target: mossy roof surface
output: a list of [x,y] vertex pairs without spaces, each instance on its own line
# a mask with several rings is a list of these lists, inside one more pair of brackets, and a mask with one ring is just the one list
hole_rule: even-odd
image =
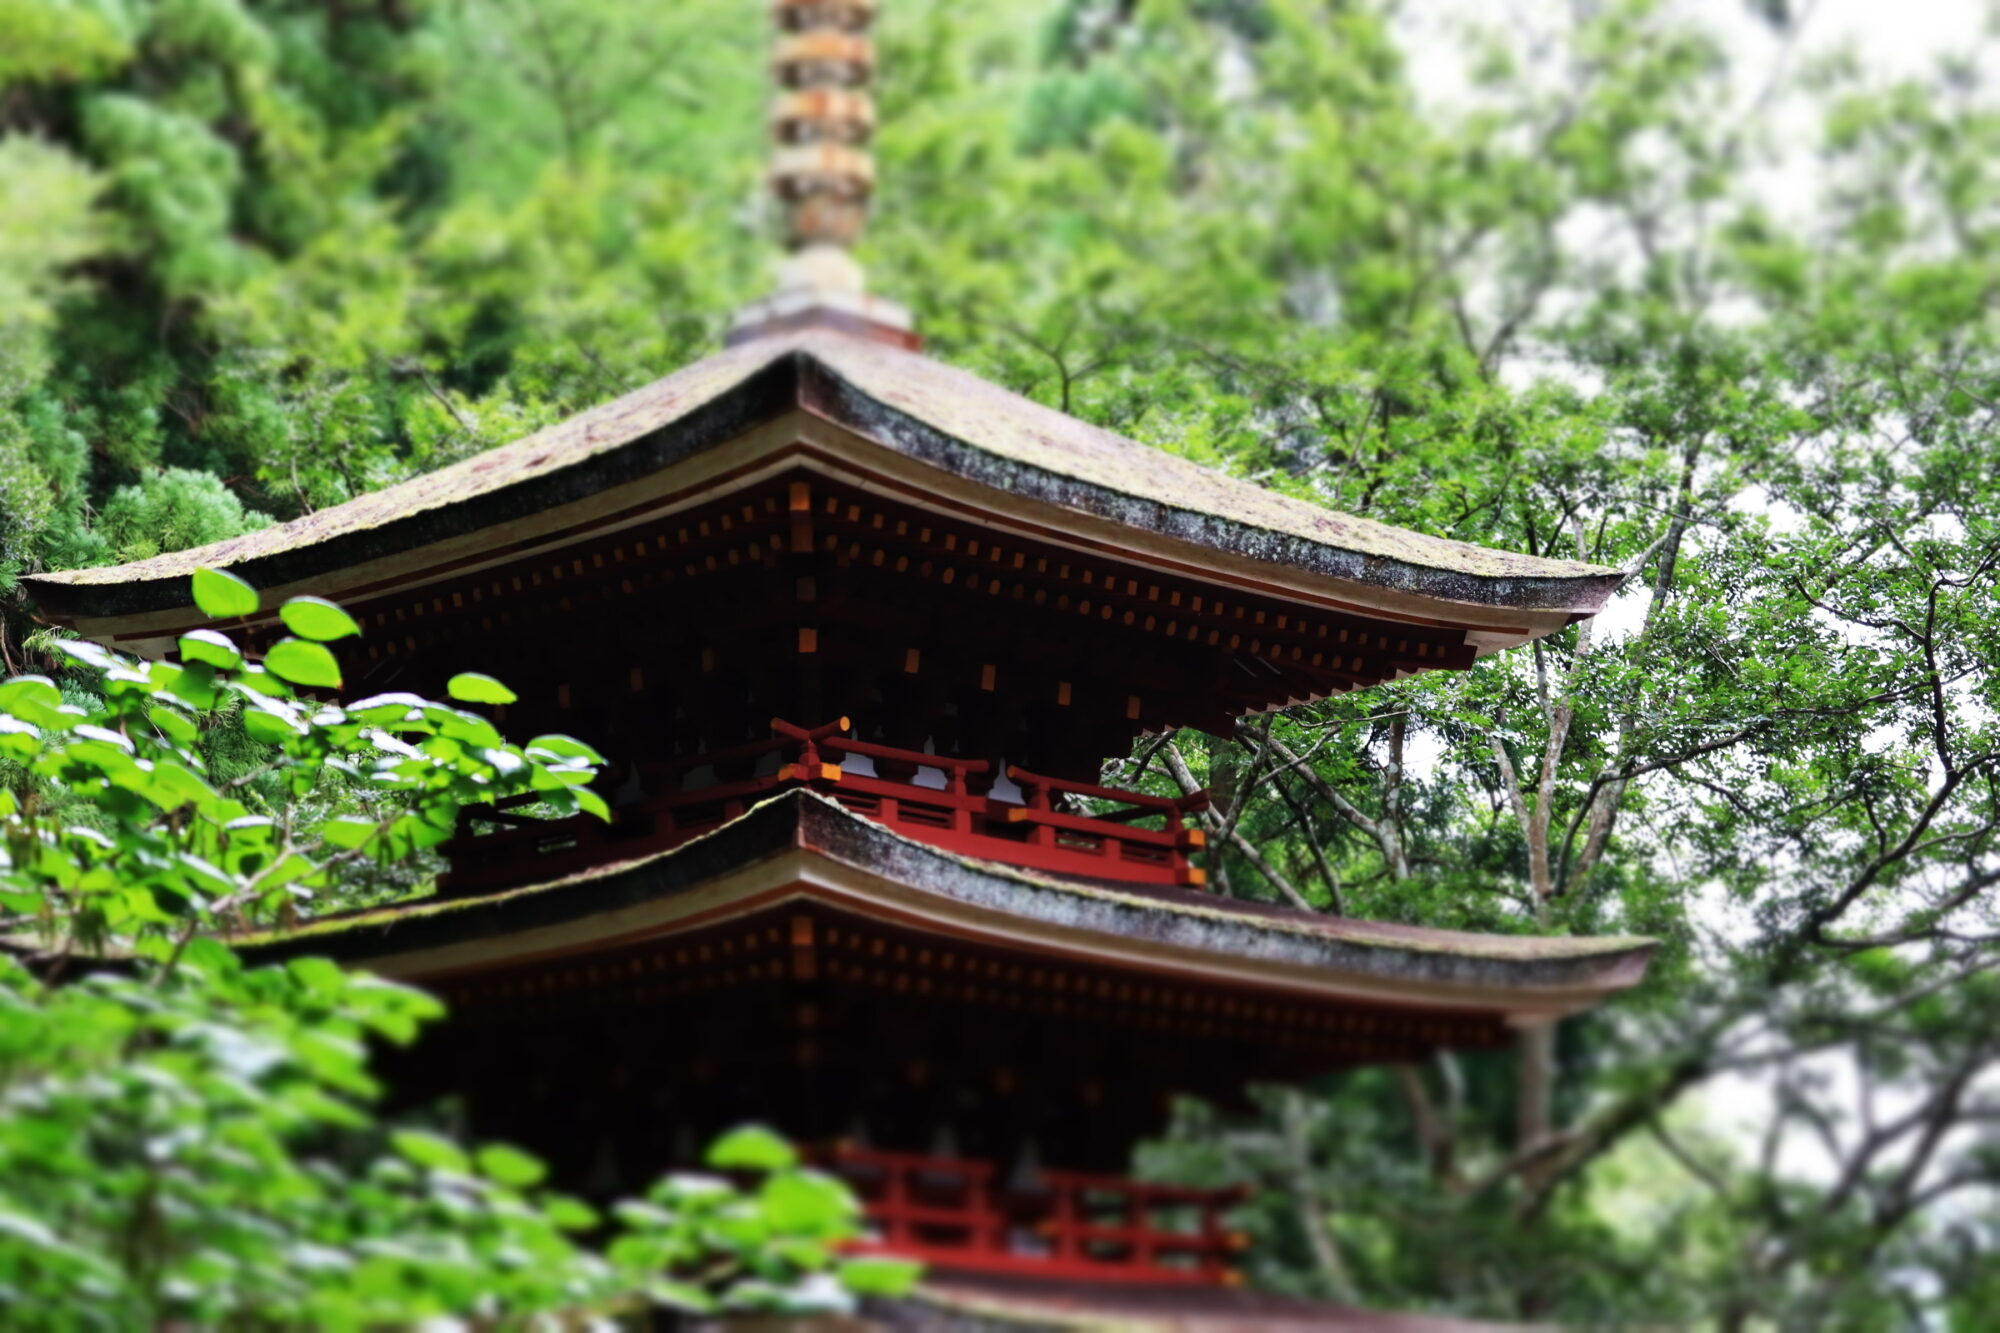
[[799,406],[898,453],[986,484],[1242,556],[1418,594],[1485,604],[1593,611],[1622,578],[1606,568],[1495,550],[1338,513],[1189,462],[1073,418],[921,354],[822,329],[750,340],[521,440],[403,483],[256,533],[128,564],[34,576],[27,580],[44,606],[58,615],[123,615],[186,605],[186,578],[197,567],[230,567],[261,586],[278,586],[499,525],[658,470]]
[[1115,1283],[1017,1273],[993,1274],[945,1270],[928,1272],[914,1292],[893,1307],[888,1327],[895,1330],[949,1328],[961,1333],[1234,1333],[1477,1333],[1534,1333],[1530,1326],[1377,1311],[1333,1305],[1254,1288],[1189,1284]]
[[549,926],[691,889],[778,852],[799,846],[941,897],[1048,923],[1244,958],[1327,967],[1390,978],[1523,986],[1603,984],[1615,988],[1636,981],[1655,942],[1641,937],[1560,937],[1481,934],[1348,919],[1180,889],[1149,888],[1062,879],[953,855],[895,833],[816,793],[797,789],[768,799],[726,826],[677,848],[534,885],[480,897],[416,902],[323,920],[295,930],[237,941],[251,952],[287,956],[323,951],[354,960],[433,948]]

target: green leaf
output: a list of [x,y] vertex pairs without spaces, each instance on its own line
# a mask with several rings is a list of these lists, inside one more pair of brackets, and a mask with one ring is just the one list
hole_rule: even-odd
[[261,696],[266,699],[290,699],[291,692],[281,678],[274,675],[261,665],[251,664],[246,666],[236,678],[228,684],[228,688],[242,694]]
[[238,957],[226,944],[209,936],[196,936],[187,942],[182,952],[182,967],[198,968],[212,978],[230,975],[239,970],[240,964]]
[[407,722],[423,716],[429,702],[417,695],[408,693],[390,693],[373,696],[347,704],[345,711],[351,719],[364,724],[382,726]]
[[700,1288],[688,1283],[658,1278],[646,1285],[646,1292],[653,1302],[667,1308],[695,1314],[713,1313],[717,1308],[716,1301]]
[[246,732],[252,739],[265,744],[281,744],[301,734],[303,729],[270,712],[246,709],[242,715],[242,722]]
[[822,1272],[830,1266],[833,1256],[826,1243],[821,1240],[781,1236],[772,1239],[768,1244],[767,1252],[771,1257],[805,1272]]
[[206,664],[196,663],[187,665],[158,659],[148,664],[147,673],[155,687],[196,708],[207,709],[216,706],[215,670]]
[[479,1149],[475,1157],[481,1173],[500,1184],[518,1188],[532,1187],[546,1177],[546,1168],[538,1159],[527,1153],[505,1144],[490,1144]]
[[648,1197],[654,1202],[675,1210],[685,1209],[692,1205],[704,1205],[735,1194],[734,1186],[724,1178],[710,1175],[684,1172],[672,1172],[656,1181],[648,1190]]
[[202,568],[196,570],[192,577],[193,598],[196,605],[204,614],[217,619],[236,618],[254,614],[258,608],[259,600],[257,592],[251,585],[234,575],[221,570]]
[[337,604],[317,597],[302,596],[289,599],[280,607],[280,618],[291,632],[306,639],[324,642],[360,634],[362,629],[349,613]]
[[756,1125],[746,1125],[725,1133],[710,1146],[706,1155],[706,1164],[718,1170],[787,1170],[797,1165],[798,1155],[787,1141],[770,1129]]
[[186,852],[179,852],[172,857],[173,863],[185,880],[207,893],[219,897],[230,893],[236,886],[235,881],[199,856]]
[[154,727],[175,744],[185,747],[193,745],[199,736],[199,729],[192,720],[170,708],[154,707],[147,710],[147,717]]
[[600,1224],[601,1218],[597,1211],[584,1202],[568,1196],[558,1195],[545,1199],[544,1212],[551,1224],[561,1230],[570,1231],[581,1231],[593,1229]]
[[471,1162],[463,1150],[446,1138],[431,1132],[416,1130],[402,1130],[390,1134],[391,1142],[398,1153],[408,1160],[420,1166],[462,1174],[470,1173]]
[[438,734],[481,747],[496,748],[505,746],[505,740],[491,722],[475,713],[439,705],[430,705],[423,710],[425,718],[435,727]]
[[12,711],[21,706],[43,709],[51,709],[61,705],[60,689],[48,677],[37,675],[25,675],[10,678],[0,683],[0,709]]
[[180,658],[185,662],[202,662],[227,671],[241,665],[242,655],[232,640],[220,633],[212,630],[198,629],[179,637]]
[[757,1197],[767,1222],[776,1231],[811,1237],[837,1237],[848,1232],[860,1206],[845,1185],[836,1178],[814,1171],[781,1171],[768,1178],[760,1189]]
[[176,809],[191,802],[204,808],[215,799],[216,793],[202,776],[179,762],[163,758],[154,764],[148,798],[165,809]]
[[51,645],[54,650],[97,670],[110,671],[121,665],[119,657],[103,646],[92,641],[83,639],[61,639]]
[[286,969],[310,992],[322,999],[337,998],[345,988],[347,978],[345,972],[335,963],[325,958],[309,956],[290,960]]
[[876,1256],[868,1256],[843,1261],[836,1270],[836,1276],[846,1289],[858,1295],[897,1297],[907,1294],[922,1275],[923,1265],[912,1261]]
[[261,691],[245,691],[241,693],[245,705],[243,716],[246,728],[259,716],[277,724],[277,739],[306,735],[311,730],[301,715],[301,710],[289,701],[273,698]]
[[514,692],[496,679],[480,673],[467,672],[455,675],[448,681],[447,690],[450,697],[463,702],[502,705],[514,703],[518,697]]
[[546,734],[533,738],[524,749],[528,757],[543,762],[577,762],[594,765],[603,765],[606,761],[598,751],[581,741],[563,734]]
[[0,715],[0,751],[21,760],[30,759],[41,752],[43,742],[39,728],[12,716]]
[[647,1202],[627,1199],[613,1205],[613,1213],[624,1226],[638,1232],[671,1230],[676,1221],[675,1215],[668,1210]]
[[313,688],[340,688],[342,681],[339,665],[331,652],[320,644],[297,638],[286,638],[274,644],[265,656],[264,666],[272,674],[293,684]]
[[343,850],[351,850],[362,846],[378,833],[378,825],[376,821],[354,816],[341,816],[327,820],[320,826],[319,833],[327,844]]

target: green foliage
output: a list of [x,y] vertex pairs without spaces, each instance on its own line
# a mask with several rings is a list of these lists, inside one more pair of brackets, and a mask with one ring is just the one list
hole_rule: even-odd
[[112,493],[98,516],[98,528],[118,559],[140,559],[165,551],[175,551],[235,537],[269,524],[268,516],[245,509],[240,499],[211,473],[173,467],[143,478],[138,484],[121,487]]
[[[27,958],[0,957],[0,1298],[13,1328],[102,1328],[265,1325],[365,1329],[449,1316],[512,1323],[540,1313],[577,1317],[660,1305],[699,1312],[847,1310],[855,1295],[903,1290],[915,1274],[841,1261],[836,1246],[855,1234],[856,1202],[837,1181],[802,1169],[788,1146],[752,1129],[722,1139],[712,1156],[754,1183],[677,1176],[615,1212],[619,1223],[601,1248],[583,1242],[603,1225],[592,1208],[542,1187],[545,1167],[507,1144],[467,1145],[419,1126],[387,1127],[377,1118],[369,1042],[407,1043],[443,1011],[429,996],[313,958],[247,967],[221,939],[284,924],[345,894],[358,866],[404,864],[449,835],[463,807],[530,792],[551,812],[604,808],[585,786],[601,761],[585,744],[554,735],[514,747],[487,720],[453,706],[396,693],[340,705],[299,699],[291,687],[338,688],[336,659],[314,638],[281,639],[257,665],[224,634],[199,629],[182,636],[180,660],[141,662],[78,639],[57,642],[92,693],[67,694],[46,676],[0,681],[0,745],[9,784],[0,791],[0,926]],[[230,618],[256,609],[256,592],[223,571],[201,571],[193,591],[206,614]],[[331,640],[356,629],[333,603],[299,598],[279,608],[286,624]],[[238,719],[259,764],[222,781],[211,758],[215,733]]]
[[[295,698],[292,687],[338,689],[339,665],[327,647],[307,639],[280,639],[260,664],[248,662],[225,634],[197,630],[183,637],[181,661],[139,662],[82,640],[58,641],[56,649],[91,673],[98,696],[92,708],[69,703],[48,677],[22,676],[0,684],[0,750],[17,764],[25,781],[91,804],[91,824],[75,824],[66,800],[50,800],[32,784],[0,798],[8,850],[0,892],[15,915],[88,942],[131,936],[143,946],[159,927],[184,922],[183,934],[205,922],[273,919],[339,884],[345,864],[363,860],[400,862],[449,838],[462,806],[533,792],[559,813],[579,809],[578,793],[595,771],[580,745],[563,754],[545,738],[533,754],[505,742],[489,721],[461,709],[401,694],[375,696],[344,707]],[[237,716],[250,739],[266,749],[267,787],[217,781],[201,748],[200,736],[224,710]],[[210,615],[241,615],[255,606],[255,592],[226,572],[201,571],[195,595]],[[352,793],[346,808],[316,824],[301,824],[290,808],[331,785]],[[289,615],[327,616],[325,604],[309,603]]]
[[65,81],[102,75],[129,58],[130,44],[119,6],[111,3],[77,3],[73,0],[7,0],[0,4],[0,30],[8,34],[7,50],[0,54],[0,83]]
[[854,1295],[902,1292],[915,1274],[836,1258],[830,1244],[853,1233],[845,1212],[811,1213],[788,1201],[801,1194],[850,1200],[838,1186],[788,1167],[771,1170],[748,1192],[720,1178],[673,1178],[616,1211],[612,1238],[601,1248],[585,1243],[604,1223],[587,1204],[541,1187],[543,1164],[509,1144],[468,1147],[427,1130],[379,1128],[367,1052],[369,1040],[407,1041],[441,1010],[426,995],[309,958],[284,966],[249,967],[205,937],[192,942],[176,968],[147,980],[101,973],[50,989],[11,959],[0,966],[0,1293],[13,1328],[136,1328],[168,1322],[362,1329],[457,1315],[514,1324],[533,1314],[632,1311],[650,1303],[683,1310],[842,1310]]

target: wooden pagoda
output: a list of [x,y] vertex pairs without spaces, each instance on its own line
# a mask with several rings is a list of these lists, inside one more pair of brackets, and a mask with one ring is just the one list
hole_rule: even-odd
[[[28,580],[46,618],[122,648],[158,654],[205,621],[188,597],[195,567],[227,567],[265,591],[267,607],[306,592],[342,601],[367,630],[345,665],[359,690],[439,693],[452,672],[486,670],[520,693],[500,719],[510,732],[567,731],[603,750],[614,819],[541,822],[489,807],[466,819],[435,898],[316,923],[264,951],[331,954],[434,989],[453,1017],[393,1072],[406,1098],[459,1097],[476,1132],[531,1144],[577,1189],[634,1189],[729,1124],[760,1119],[821,1150],[864,1194],[877,1246],[929,1260],[940,1282],[1004,1284],[1030,1306],[1093,1291],[1240,1301],[1230,1195],[1138,1184],[1123,1176],[1133,1142],[1159,1130],[1176,1092],[1236,1102],[1246,1085],[1507,1042],[1514,1029],[1575,1014],[1641,978],[1645,940],[1490,937],[1334,918],[1206,892],[1198,796],[1172,801],[1099,787],[1100,762],[1147,732],[1189,726],[1229,735],[1237,718],[1427,670],[1454,670],[1595,613],[1621,581],[1615,571],[1482,549],[1341,515],[1205,470],[1071,418],[923,356],[902,312],[864,293],[845,247],[865,210],[869,4],[856,0],[782,2],[778,180],[794,252],[777,296],[746,312],[723,352],[527,439],[291,523],[190,552]],[[270,615],[247,636],[257,648],[281,634]]]

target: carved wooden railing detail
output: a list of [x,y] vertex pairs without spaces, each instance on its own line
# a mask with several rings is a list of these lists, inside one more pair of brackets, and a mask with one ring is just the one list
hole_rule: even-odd
[[916,1259],[937,1270],[1010,1273],[1101,1282],[1234,1285],[1241,1281],[1237,1264],[1247,1239],[1227,1225],[1226,1214],[1248,1196],[1244,1189],[1203,1189],[1145,1183],[1107,1175],[1040,1169],[1003,1175],[992,1162],[876,1150],[843,1144],[817,1154],[824,1167],[846,1180],[860,1199],[870,1236],[852,1249]]
[[[616,808],[610,825],[589,816],[540,821],[517,812],[539,798],[528,796],[466,810],[458,836],[444,848],[452,868],[440,886],[451,895],[485,892],[670,848],[728,822],[777,791],[800,786],[822,792],[849,809],[912,839],[969,857],[1076,877],[1150,884],[1201,886],[1206,876],[1188,857],[1204,846],[1204,833],[1186,818],[1207,806],[1206,792],[1172,799],[1048,777],[1011,765],[1005,775],[1021,794],[1018,801],[998,796],[991,762],[914,751],[846,737],[848,718],[809,728],[774,718],[771,738],[640,766],[640,777],[656,794]],[[1096,815],[1059,809],[1062,798],[1073,796],[1122,806]],[[1154,819],[1160,828],[1139,827],[1137,822]]]

